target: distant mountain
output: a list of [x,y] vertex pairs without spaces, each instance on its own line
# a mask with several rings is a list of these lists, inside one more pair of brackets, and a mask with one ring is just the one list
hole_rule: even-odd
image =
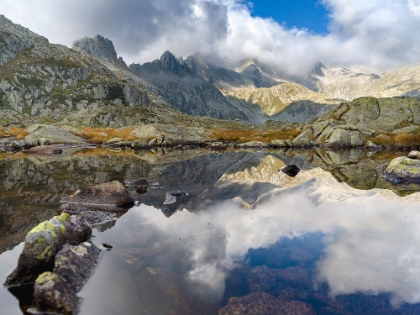
[[364,96],[385,97],[397,96],[420,97],[420,66],[416,66],[393,69],[384,73],[377,73],[362,66],[345,68],[330,68],[319,62],[305,78],[287,76],[253,59],[241,61],[235,69],[227,69],[208,62],[198,54],[183,59],[166,50],[159,59],[142,64],[132,64],[128,67],[115,50],[112,41],[100,35],[76,40],[71,48],[60,45],[50,44],[46,38],[40,36],[0,15],[0,121],[22,121],[41,122],[47,120],[71,124],[119,127],[126,125],[153,122],[161,123],[178,121],[194,122],[189,115],[231,120],[247,121],[255,124],[270,120],[305,122],[313,119],[329,111],[341,102]]

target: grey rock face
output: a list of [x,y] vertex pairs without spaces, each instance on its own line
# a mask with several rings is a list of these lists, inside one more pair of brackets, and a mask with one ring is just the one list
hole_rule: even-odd
[[117,60],[117,54],[113,45],[112,41],[100,35],[96,35],[92,38],[84,37],[84,38],[74,41],[71,47],[76,50],[87,54],[93,57],[103,58],[104,59]]
[[15,58],[18,53],[25,49],[31,48],[35,46],[37,42],[43,42],[48,43],[47,39],[30,31],[30,30],[19,25],[13,23],[3,15],[0,15],[0,66]]

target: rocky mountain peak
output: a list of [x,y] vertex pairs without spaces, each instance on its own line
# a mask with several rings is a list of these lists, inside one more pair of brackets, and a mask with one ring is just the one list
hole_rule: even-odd
[[181,74],[181,70],[183,70],[183,68],[180,61],[169,51],[165,51],[162,55],[159,60],[162,67],[166,70],[172,73],[177,75]]
[[92,38],[84,37],[84,38],[74,41],[72,45],[73,49],[87,54],[94,57],[105,59],[113,60],[117,60],[117,54],[113,45],[112,41],[100,35],[96,35]]
[[6,63],[10,60],[16,57],[17,54],[23,50],[34,47],[38,42],[47,43],[49,42],[46,38],[39,35],[20,25],[14,23],[3,15],[0,15],[0,66]]

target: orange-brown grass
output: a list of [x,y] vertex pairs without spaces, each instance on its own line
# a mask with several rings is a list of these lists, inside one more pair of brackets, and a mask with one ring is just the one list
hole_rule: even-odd
[[125,141],[133,141],[137,138],[129,133],[136,128],[130,127],[118,129],[108,128],[98,128],[86,127],[82,128],[80,132],[73,132],[75,135],[83,137],[91,143],[104,143],[109,140],[113,138],[118,137]]
[[6,134],[6,133],[3,127],[0,127],[0,137],[4,137]]
[[8,135],[12,137],[16,137],[19,140],[23,139],[25,136],[29,134],[30,133],[25,130],[27,129],[16,127],[11,127],[7,132]]
[[281,129],[277,130],[263,130],[265,131],[257,130],[212,130],[215,139],[219,141],[233,141],[239,143],[243,143],[251,141],[260,141],[268,143],[272,140],[280,139],[287,140],[291,140],[295,138],[301,131],[296,129]]
[[368,139],[372,141],[372,142],[378,145],[387,145],[399,147],[403,147],[420,146],[420,134],[403,133],[395,134],[391,133],[393,132],[389,132],[383,135],[387,136],[385,137],[373,137]]

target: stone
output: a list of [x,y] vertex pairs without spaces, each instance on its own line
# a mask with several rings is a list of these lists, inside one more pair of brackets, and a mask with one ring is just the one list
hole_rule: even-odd
[[115,144],[122,141],[122,139],[118,137],[113,138],[111,139],[106,142],[107,145],[114,144]]
[[53,270],[54,259],[55,255],[62,247],[64,243],[74,244],[78,244],[90,239],[92,232],[91,228],[86,221],[79,217],[70,215],[65,212],[60,215],[56,216],[49,220],[41,223],[28,232],[25,241],[23,250],[18,260],[18,265],[14,271],[7,278],[5,285],[9,286],[27,283],[33,283],[40,273]]
[[312,129],[307,129],[296,137],[294,139],[292,142],[294,147],[307,147],[312,146],[312,143],[313,133]]
[[395,184],[406,183],[420,183],[420,160],[408,158],[403,156],[392,160],[385,170],[383,175],[384,179],[385,179]]
[[385,149],[381,146],[375,144],[371,141],[369,141],[366,144],[366,146],[369,150],[378,151]]
[[37,279],[34,286],[34,301],[33,303],[37,310],[44,312],[52,312],[65,315],[72,315],[76,313],[79,303],[79,299],[71,288],[66,282],[66,280],[58,275],[51,272],[43,272]]
[[63,198],[61,202],[69,204],[74,203],[83,205],[104,206],[108,205],[111,206],[117,206],[117,207],[133,205],[135,201],[128,191],[121,183],[117,181],[109,182],[90,187],[84,188],[75,192],[74,194],[67,197]]
[[337,129],[334,129],[329,138],[324,142],[326,142],[326,146],[331,147],[350,147],[351,145],[351,138],[350,134],[347,130],[339,128],[335,128]]
[[61,250],[56,255],[55,260],[54,271],[42,273],[36,280],[34,285],[33,304],[39,312],[48,312],[64,314],[76,314],[78,309],[79,299],[76,294],[87,280],[95,266],[99,257],[101,251],[93,244],[86,242],[76,246],[74,245],[65,244]]
[[289,147],[288,142],[287,144],[286,140],[278,139],[273,139],[275,140],[271,140],[271,144],[276,148],[284,148]]
[[245,143],[237,144],[236,147],[241,148],[268,148],[272,147],[272,146],[266,143],[259,141],[250,141]]
[[282,172],[291,177],[294,177],[300,172],[300,168],[294,164],[291,164],[281,169],[281,173]]
[[131,143],[131,147],[135,149],[148,147],[148,143],[143,139],[138,139],[136,140]]
[[37,146],[41,143],[45,143],[47,141],[51,144],[79,144],[84,143],[87,141],[80,137],[76,136],[68,131],[54,126],[44,125],[35,124],[30,126],[26,130],[30,133],[24,139],[26,145],[31,146]]
[[420,159],[420,152],[415,150],[414,150],[410,152],[409,151],[408,158],[415,159]]

